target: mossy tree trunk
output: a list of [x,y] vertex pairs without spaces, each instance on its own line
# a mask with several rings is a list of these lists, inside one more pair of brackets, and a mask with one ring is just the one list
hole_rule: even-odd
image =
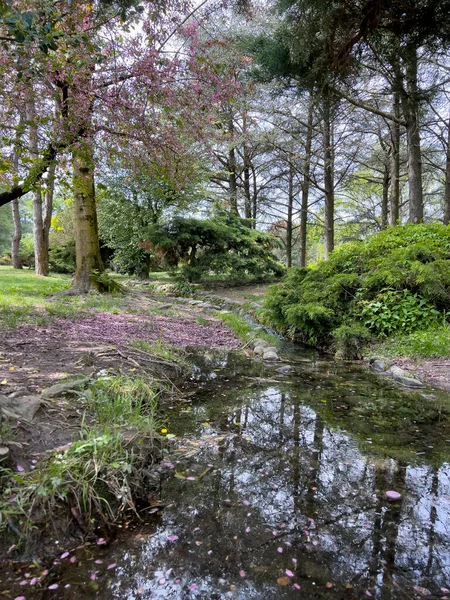
[[98,285],[92,277],[93,271],[103,272],[104,268],[101,257],[98,233],[94,177],[94,161],[92,141],[86,139],[82,147],[74,150],[72,157],[75,219],[76,263],[76,270],[70,292],[74,294],[85,294],[93,287],[98,289]]

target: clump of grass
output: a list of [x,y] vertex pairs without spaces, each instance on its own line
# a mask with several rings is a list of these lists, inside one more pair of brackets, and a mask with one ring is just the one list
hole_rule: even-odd
[[148,491],[149,466],[159,458],[161,453],[159,431],[161,427],[157,415],[157,392],[142,378],[133,379],[123,376],[112,376],[98,379],[84,394],[86,401],[85,409],[89,411],[91,426],[83,426],[79,439],[62,452],[50,454],[40,462],[35,470],[24,473],[11,473],[0,503],[0,526],[14,521],[13,529],[18,530],[25,536],[32,533],[37,525],[42,532],[54,519],[61,527],[61,518],[66,525],[74,517],[87,533],[100,524],[112,524],[130,510],[136,511],[136,504]]
[[230,314],[217,312],[216,316],[224,322],[235,334],[238,338],[245,342],[253,339],[260,338],[265,340],[274,346],[277,346],[281,343],[278,337],[261,329],[255,330],[253,326],[245,319],[235,314],[231,313]]
[[152,386],[148,384],[144,378],[140,377],[133,378],[122,376],[112,376],[98,379],[90,388],[86,395],[89,407],[93,413],[96,421],[99,425],[106,426],[110,428],[132,427],[141,434],[152,434],[160,428],[157,418],[158,394]]
[[388,357],[404,357],[414,359],[429,359],[443,357],[450,357],[450,326],[446,324],[442,326],[435,326],[424,330],[420,330],[401,336],[397,336],[386,341],[380,344],[376,347],[376,352]]
[[48,522],[57,517],[75,515],[78,521],[87,529],[102,523],[113,523],[128,510],[135,510],[136,494],[141,481],[140,468],[149,462],[148,439],[144,439],[140,436],[139,441],[126,439],[122,433],[105,429],[86,430],[81,438],[61,454],[51,455],[40,464],[38,469],[22,474],[13,474],[10,487],[5,490],[4,497],[8,499],[14,498],[14,502],[4,502],[0,507],[0,512],[3,523],[12,518],[16,520],[16,527],[24,534],[30,534],[34,526],[43,521]]

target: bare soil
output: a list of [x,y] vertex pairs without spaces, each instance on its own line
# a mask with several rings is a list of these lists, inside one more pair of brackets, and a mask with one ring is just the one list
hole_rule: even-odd
[[431,386],[444,391],[450,391],[450,359],[446,358],[430,359],[418,361],[414,361],[406,358],[395,358],[393,363],[404,369],[409,371],[420,380]]
[[[132,347],[133,340],[143,340],[149,342],[162,341],[174,347],[238,348],[240,343],[219,319],[205,313],[201,308],[175,304],[165,299],[159,303],[133,300],[126,308],[135,312],[105,312],[86,314],[73,319],[55,318],[44,326],[26,325],[0,332],[0,394],[7,395],[14,393],[18,396],[38,395],[46,388],[60,381],[77,376],[90,376],[104,369],[124,373],[131,372],[135,375],[140,372],[152,377],[169,381],[177,375],[169,363],[154,357],[149,361],[149,356]],[[79,430],[82,420],[87,418],[82,405],[75,394],[65,396],[45,401],[32,421],[9,422],[12,437],[2,442],[10,448],[12,465],[27,469],[32,467],[32,460],[44,452],[63,446],[71,441]],[[154,314],[145,311],[146,304],[151,309]]]

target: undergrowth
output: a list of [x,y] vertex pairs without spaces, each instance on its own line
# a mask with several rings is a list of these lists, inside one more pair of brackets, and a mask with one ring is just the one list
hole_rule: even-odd
[[260,338],[265,340],[273,346],[278,346],[280,343],[280,338],[261,329],[255,330],[254,326],[245,319],[235,314],[231,313],[227,314],[228,313],[217,312],[216,316],[220,319],[234,332],[236,336],[244,342],[248,342],[253,339]]
[[402,357],[414,359],[430,359],[442,357],[450,357],[450,326],[447,324],[443,326],[435,326],[425,329],[421,329],[405,335],[401,335],[384,341],[377,345],[373,352],[388,357]]
[[401,335],[436,326],[444,320],[450,308],[450,227],[438,224],[409,226],[390,228],[363,241],[345,244],[333,252],[328,261],[322,261],[308,268],[295,268],[290,270],[284,282],[269,289],[261,316],[264,321],[295,340],[325,349],[341,343],[340,351],[348,350],[348,358],[358,358],[361,351],[361,343],[372,336],[379,339]]
[[7,479],[0,504],[0,526],[9,526],[25,538],[36,532],[36,526],[42,531],[52,524],[57,528],[63,522],[67,524],[75,519],[80,527],[87,533],[97,526],[114,523],[128,511],[136,511],[136,502],[149,491],[148,480],[152,463],[159,460],[161,453],[161,438],[158,433],[161,428],[157,415],[157,393],[144,379],[121,376],[102,377],[84,391],[84,408],[89,417],[89,425],[83,424],[78,438],[70,446],[60,452],[50,453],[37,464],[35,470],[19,473],[14,472],[4,473]]

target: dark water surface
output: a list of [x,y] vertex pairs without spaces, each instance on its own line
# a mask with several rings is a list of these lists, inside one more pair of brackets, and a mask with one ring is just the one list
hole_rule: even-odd
[[[167,411],[168,431],[177,435],[177,452],[167,457],[170,475],[162,481],[159,499],[165,506],[155,524],[123,534],[112,544],[71,552],[75,564],[68,557],[52,568],[47,585],[58,584],[58,589],[40,591],[28,585],[14,588],[14,595],[6,597],[81,599],[93,598],[134,600],[255,599],[366,599],[450,598],[450,514],[450,426],[444,414],[448,396],[429,398],[402,390],[360,368],[326,360],[313,353],[286,345],[283,355],[292,371],[286,375],[277,371],[280,365],[265,367],[260,363],[233,357],[207,359],[197,374],[207,381],[203,389],[187,403]],[[389,489],[402,493],[402,499],[392,504],[384,496]]]

